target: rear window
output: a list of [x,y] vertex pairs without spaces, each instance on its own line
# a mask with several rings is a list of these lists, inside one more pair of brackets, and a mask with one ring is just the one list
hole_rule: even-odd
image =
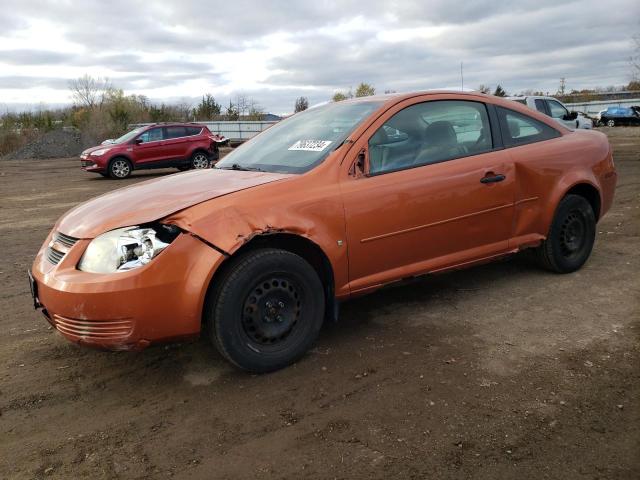
[[202,127],[186,127],[186,132],[187,136],[192,136],[199,135],[202,130]]
[[542,99],[534,99],[535,106],[538,111],[546,114],[545,101]]
[[166,139],[169,139],[182,137],[187,136],[186,132],[186,128],[182,126],[169,126],[171,127],[166,127]]
[[528,116],[502,107],[497,108],[504,144],[508,147],[515,146],[552,139],[561,136],[558,131],[546,124]]
[[607,109],[607,113],[609,114],[625,116],[630,116],[633,114],[631,109],[630,108],[618,107],[610,107]]

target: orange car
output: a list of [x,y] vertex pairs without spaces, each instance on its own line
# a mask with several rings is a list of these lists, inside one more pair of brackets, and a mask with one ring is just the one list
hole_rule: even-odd
[[336,318],[339,302],[406,278],[468,266],[533,247],[542,266],[559,273],[573,272],[585,263],[594,244],[596,222],[609,210],[614,196],[616,173],[607,136],[595,131],[573,131],[518,103],[478,93],[424,92],[356,99],[312,108],[275,125],[226,156],[214,169],[177,174],[117,190],[77,206],[58,220],[36,257],[32,270],[33,300],[60,334],[77,343],[116,349],[138,349],[155,342],[197,335],[203,329],[226,358],[239,367],[256,373],[278,369],[300,358],[316,339],[324,318]]

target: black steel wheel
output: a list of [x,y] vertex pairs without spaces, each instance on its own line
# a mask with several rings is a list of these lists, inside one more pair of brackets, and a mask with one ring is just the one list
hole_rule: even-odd
[[308,262],[299,256],[287,251],[275,249],[258,249],[231,260],[220,278],[214,279],[205,308],[205,320],[212,340],[222,354],[236,366],[251,372],[267,372],[282,368],[294,362],[304,354],[317,338],[324,316],[324,289],[316,272]]
[[296,326],[301,316],[301,287],[294,278],[286,275],[276,275],[268,274],[262,279],[257,280],[252,290],[247,296],[244,303],[242,321],[244,332],[248,340],[262,346],[277,345],[283,342],[291,335],[297,333]]
[[590,256],[595,239],[596,223],[595,215],[591,206],[584,197],[576,195],[567,195],[560,203],[556,211],[547,239],[536,249],[536,255],[539,262],[544,268],[560,273],[569,273],[581,268]]

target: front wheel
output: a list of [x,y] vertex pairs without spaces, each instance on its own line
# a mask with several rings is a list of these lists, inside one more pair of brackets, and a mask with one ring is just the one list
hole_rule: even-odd
[[132,166],[130,162],[125,158],[114,158],[109,164],[109,177],[117,179],[122,179],[126,178],[130,175],[132,170]]
[[563,198],[558,206],[547,238],[536,250],[537,262],[544,268],[559,273],[569,273],[577,270],[582,267],[589,257],[595,240],[596,224],[594,212],[590,204],[584,197],[571,194]]
[[609,119],[606,123],[607,126],[610,127],[614,127],[615,125],[615,120],[611,119]]
[[303,258],[290,252],[277,249],[260,249],[252,251],[232,260],[220,278],[215,280],[207,302],[205,318],[211,339],[221,353],[231,362],[243,370],[259,373],[280,369],[299,359],[310,347],[318,336],[324,318],[324,288],[314,268]]

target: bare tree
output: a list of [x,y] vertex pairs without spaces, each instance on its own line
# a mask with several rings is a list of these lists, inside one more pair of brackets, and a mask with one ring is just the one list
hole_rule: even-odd
[[296,99],[295,104],[294,112],[297,113],[305,110],[308,109],[309,104],[308,99],[307,97],[301,96]]
[[630,59],[630,63],[632,68],[632,81],[640,81],[640,32],[632,37],[633,45],[633,53]]
[[226,120],[230,121],[234,121],[239,119],[239,114],[237,106],[230,100],[228,105],[225,109],[225,114]]
[[236,95],[234,105],[235,103],[235,108],[239,116],[245,116],[250,109],[250,99],[244,94],[241,93]]
[[69,88],[71,92],[74,103],[80,106],[92,109],[96,107],[101,107],[108,93],[112,88],[110,81],[106,78],[94,78],[85,73],[85,75],[69,82]]
[[195,120],[195,118],[192,118],[193,104],[189,100],[185,98],[181,98],[180,101],[175,104],[175,109],[180,121],[184,121]]
[[491,91],[489,86],[484,84],[482,84],[477,87],[477,91],[481,93],[487,94],[491,93],[489,92]]

